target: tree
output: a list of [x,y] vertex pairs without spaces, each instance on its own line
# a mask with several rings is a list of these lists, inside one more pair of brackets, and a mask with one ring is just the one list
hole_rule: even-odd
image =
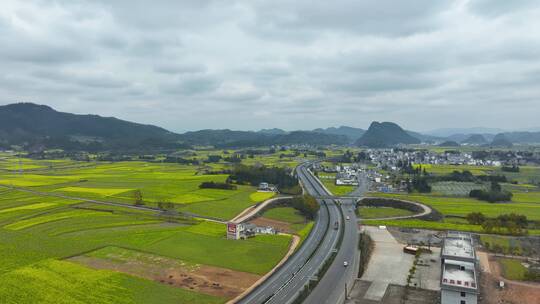
[[134,191],[134,203],[136,206],[140,206],[144,205],[143,197],[142,193],[140,189],[138,189]]
[[486,217],[480,212],[474,212],[467,214],[466,218],[469,223],[472,224],[479,225],[483,224],[486,219]]
[[501,188],[500,184],[496,183],[498,182],[492,181],[490,187],[491,191],[496,192],[501,192],[502,188]]

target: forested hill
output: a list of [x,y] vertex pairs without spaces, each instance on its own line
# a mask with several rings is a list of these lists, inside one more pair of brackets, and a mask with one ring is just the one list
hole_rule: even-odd
[[364,129],[345,126],[341,126],[339,127],[332,127],[324,129],[320,128],[313,130],[314,132],[333,135],[339,135],[346,136],[350,143],[354,143],[355,142],[365,133]]
[[417,144],[421,142],[419,139],[414,137],[410,135],[398,125],[394,123],[390,122],[381,122],[381,123],[374,121],[370,126],[366,132],[357,140],[356,144],[359,146],[365,146],[374,148],[391,147],[400,144]]
[[96,115],[81,115],[59,112],[48,106],[29,103],[19,103],[0,106],[0,141],[4,144],[21,144],[25,143],[31,145],[39,144],[49,147],[57,147],[61,148],[67,146],[74,148],[80,144],[82,149],[86,145],[91,145],[95,148],[134,147],[143,144],[155,146],[169,146],[178,139],[178,135],[156,126],[140,124],[126,121],[111,117],[103,117]]
[[38,146],[42,149],[59,148],[67,150],[101,151],[106,150],[139,150],[184,148],[195,145],[202,145],[220,147],[242,147],[276,145],[305,144],[317,145],[346,144],[349,140],[344,136],[319,133],[310,131],[276,132],[262,132],[219,130],[203,130],[178,134],[166,130],[160,127],[135,123],[111,117],[103,117],[96,115],[81,115],[59,112],[48,106],[29,103],[19,103],[0,106],[0,148],[8,148],[13,145],[18,145],[28,149],[34,149]]
[[203,130],[185,133],[180,135],[181,140],[186,143],[193,145],[209,145],[219,147],[249,147],[273,145],[308,144],[313,145],[347,144],[348,140],[345,136],[325,134],[311,131],[294,131],[283,134],[275,134],[258,132],[244,131],[236,131],[226,129],[222,130]]

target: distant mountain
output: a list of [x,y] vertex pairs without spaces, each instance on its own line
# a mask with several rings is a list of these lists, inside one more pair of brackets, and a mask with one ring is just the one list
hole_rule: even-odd
[[273,128],[269,129],[262,129],[256,132],[258,132],[258,133],[274,135],[283,135],[288,133],[287,131],[277,128]]
[[460,145],[460,144],[454,141],[446,141],[441,143],[437,146],[446,147],[459,147]]
[[446,136],[446,140],[450,140],[458,142],[463,142],[467,140],[473,135],[480,135],[488,142],[492,141],[495,136],[495,134],[484,133],[480,134],[465,134],[459,133],[461,134],[454,134],[447,137]]
[[103,117],[96,115],[81,115],[59,112],[48,106],[29,103],[19,103],[0,106],[0,141],[6,144],[27,145],[37,145],[52,148],[58,147],[63,148],[69,147],[75,149],[89,147],[94,150],[123,148],[135,148],[141,146],[171,148],[177,145],[178,134],[173,133],[157,126],[140,124],[126,121],[111,117]]
[[348,141],[345,136],[338,136],[309,131],[295,131],[282,134],[270,134],[258,132],[244,131],[234,131],[226,129],[224,130],[203,130],[185,133],[180,135],[181,140],[186,144],[195,145],[223,147],[231,148],[232,147],[250,147],[274,145],[308,144],[315,145],[346,144]]
[[365,146],[375,148],[381,148],[395,146],[399,144],[417,144],[421,142],[419,139],[414,137],[410,135],[398,125],[394,123],[390,122],[384,122],[380,123],[375,121],[370,126],[366,132],[356,141],[356,145],[361,146]]
[[244,143],[252,142],[257,143],[271,138],[274,135],[249,131],[235,131],[227,129],[218,130],[208,129],[203,129],[205,130],[192,131],[181,134],[180,137],[182,141],[191,145],[210,146],[216,146],[228,144],[236,142],[246,142]]
[[496,135],[493,140],[489,145],[493,147],[512,147],[513,145],[511,141],[507,139],[507,138],[504,133],[500,133]]
[[342,126],[338,127],[330,127],[325,129],[321,128],[319,128],[312,131],[314,132],[335,135],[342,135],[347,137],[350,143],[354,143],[355,142],[365,133],[364,129],[345,126]]
[[525,144],[540,143],[540,132],[505,132],[507,133],[503,133],[506,139],[513,143],[521,144]]
[[471,135],[460,142],[464,144],[475,145],[482,145],[488,143],[488,142],[484,136],[480,134],[475,134]]
[[435,136],[442,137],[448,137],[457,134],[463,134],[467,135],[474,134],[485,134],[483,133],[492,134],[496,134],[505,132],[505,130],[498,128],[471,127],[473,128],[443,128],[430,131],[424,133]]
[[346,144],[349,142],[348,138],[344,135],[327,134],[311,131],[294,131],[287,134],[274,137],[271,141],[274,144],[301,144],[322,145],[326,145],[337,144],[341,145]]
[[446,139],[441,137],[430,135],[428,135],[417,132],[406,130],[406,131],[409,135],[418,139],[422,142],[429,143],[433,143],[440,142],[445,140]]

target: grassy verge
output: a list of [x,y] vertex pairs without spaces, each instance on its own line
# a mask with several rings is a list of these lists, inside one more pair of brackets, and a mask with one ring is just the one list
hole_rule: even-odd
[[519,260],[505,258],[501,258],[499,261],[502,268],[502,276],[510,280],[524,280],[527,269],[523,266]]
[[392,217],[405,216],[413,215],[414,213],[408,210],[395,208],[383,207],[358,207],[357,212],[358,216],[362,219],[372,219]]

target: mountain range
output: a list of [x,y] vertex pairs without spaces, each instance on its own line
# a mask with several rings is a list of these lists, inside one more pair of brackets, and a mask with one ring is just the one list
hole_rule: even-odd
[[[59,112],[48,106],[29,103],[18,103],[0,106],[0,148],[6,149],[14,145],[24,147],[61,148],[67,150],[84,150],[91,151],[114,150],[138,150],[151,149],[170,150],[195,146],[212,146],[220,148],[247,147],[300,144],[317,145],[354,145],[372,147],[390,147],[401,144],[417,144],[422,142],[438,144],[446,142],[453,142],[471,145],[485,145],[508,146],[515,144],[540,143],[540,132],[530,132],[526,131],[491,133],[457,133],[442,137],[443,131],[424,134],[404,129],[392,122],[373,122],[367,130],[346,126],[322,128],[311,130],[287,131],[277,128],[254,131],[237,131],[228,129],[191,131],[182,134],[178,134],[156,126],[135,123],[111,117],[104,117],[96,115],[82,115]],[[474,131],[487,131],[487,129],[474,128]],[[463,132],[467,129],[450,129],[456,131]]]

